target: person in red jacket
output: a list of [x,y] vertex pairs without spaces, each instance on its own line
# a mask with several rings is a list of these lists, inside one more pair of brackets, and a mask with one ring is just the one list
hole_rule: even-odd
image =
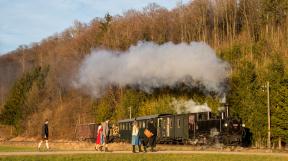
[[98,124],[97,136],[96,141],[96,145],[95,150],[98,151],[98,150],[102,151],[102,148],[104,140],[102,133],[103,133],[103,129],[101,124]]

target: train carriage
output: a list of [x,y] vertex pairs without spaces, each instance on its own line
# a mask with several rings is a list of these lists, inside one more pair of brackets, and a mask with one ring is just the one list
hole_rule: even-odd
[[131,137],[132,124],[135,119],[138,123],[140,128],[140,134],[143,135],[143,132],[147,125],[149,120],[153,120],[157,129],[157,139],[158,143],[170,143],[193,144],[211,144],[220,142],[227,145],[232,144],[239,145],[241,144],[244,130],[244,124],[242,124],[241,120],[229,117],[227,115],[225,112],[221,112],[220,115],[216,115],[210,112],[198,112],[200,113],[176,114],[164,114],[154,115],[139,117],[131,119],[121,120],[118,122],[120,127],[120,136],[121,140],[129,141]]
[[131,138],[132,124],[135,119],[135,118],[131,119],[127,119],[118,121],[119,130],[120,136],[120,140],[125,141],[131,140]]
[[86,141],[84,140],[88,141],[95,142],[95,140],[97,136],[97,131],[98,127],[96,123],[91,123],[87,124],[80,124],[76,126],[75,132],[75,136],[77,140],[82,141]]
[[[158,128],[158,117],[162,115],[156,115],[152,115],[139,117],[130,119],[126,119],[118,121],[119,130],[120,136],[120,140],[128,142],[131,140],[132,134],[132,125],[133,121],[137,120],[139,127],[139,131],[141,135],[142,135],[145,128],[147,128],[147,127],[149,120],[153,120],[153,121]],[[139,136],[142,137],[144,136]]]
[[173,142],[173,138],[175,137],[174,126],[174,115],[170,115],[169,114],[165,115],[161,115],[158,117],[157,126],[158,138],[158,142],[163,143],[168,143]]

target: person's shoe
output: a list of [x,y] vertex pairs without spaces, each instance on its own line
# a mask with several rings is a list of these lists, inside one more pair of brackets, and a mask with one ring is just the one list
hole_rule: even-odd
[[99,151],[98,148],[94,147],[95,151]]
[[139,145],[138,144],[139,152],[143,152],[141,148],[141,145]]
[[144,147],[144,151],[146,154],[147,150],[147,147],[145,145]]
[[106,149],[103,151],[107,152],[111,152],[107,149],[109,148],[104,148]]

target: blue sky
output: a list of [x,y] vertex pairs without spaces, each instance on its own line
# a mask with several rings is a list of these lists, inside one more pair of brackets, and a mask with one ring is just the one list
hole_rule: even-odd
[[[154,2],[166,8],[171,9],[175,7],[181,0],[0,0],[0,13],[1,17],[0,26],[0,54],[3,54],[9,51],[16,49],[18,46],[23,44],[28,45],[34,42],[38,42],[47,37],[52,35],[57,32],[59,33],[73,24],[74,20],[78,20],[82,22],[87,23],[95,17],[103,17],[108,12],[112,15],[121,14],[129,9],[133,9],[140,10],[150,3]],[[186,3],[190,0],[182,0],[182,2]]]

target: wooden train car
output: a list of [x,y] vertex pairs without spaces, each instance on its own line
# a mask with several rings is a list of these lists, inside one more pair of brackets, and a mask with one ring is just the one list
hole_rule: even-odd
[[97,131],[98,127],[96,123],[91,123],[87,124],[80,124],[76,126],[75,132],[75,136],[77,140],[82,141],[88,141],[95,142],[95,140],[97,136]]
[[[95,123],[91,123],[87,124],[81,124],[76,126],[75,133],[75,138],[80,141],[86,141],[95,142],[95,141],[97,137],[98,125]],[[113,124],[109,126],[109,142],[119,142],[119,127]]]

